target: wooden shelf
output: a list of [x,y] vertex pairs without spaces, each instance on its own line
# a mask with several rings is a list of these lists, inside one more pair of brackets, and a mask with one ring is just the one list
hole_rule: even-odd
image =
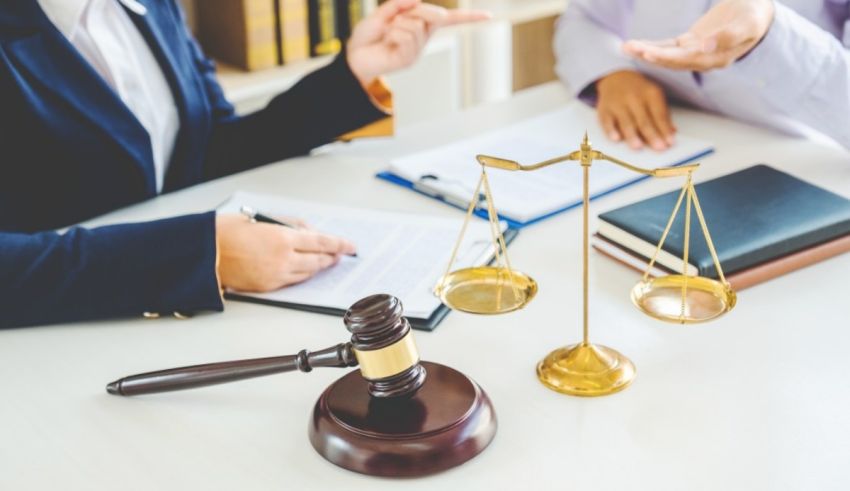
[[[488,10],[493,13],[494,22],[510,23],[512,38],[512,49],[503,49],[513,68],[512,86],[515,91],[555,79],[554,66],[554,56],[551,45],[555,19],[566,9],[569,0],[456,0],[458,7]],[[319,68],[330,62],[332,56],[323,56],[261,71],[249,72],[224,64],[218,65],[218,77],[227,97],[243,109],[253,109],[261,106],[271,95],[285,90],[306,74]],[[487,26],[456,27],[440,30],[426,48],[426,53],[445,49],[448,39],[456,39],[464,29],[474,29]],[[468,51],[461,51],[467,59],[463,63],[469,65],[469,57],[477,55]],[[467,85],[472,78],[479,75],[467,75]],[[461,34],[460,39],[469,39]],[[190,4],[192,0],[183,0]]]
[[253,99],[269,93],[277,93],[289,87],[305,75],[329,63],[334,58],[331,54],[284,65],[268,69],[250,72],[222,63],[217,63],[217,73],[219,81],[228,98],[233,101],[240,101]]
[[515,25],[544,18],[559,16],[566,8],[569,0],[463,0],[458,4],[466,8],[471,8],[488,10],[493,13],[495,19],[508,21]]

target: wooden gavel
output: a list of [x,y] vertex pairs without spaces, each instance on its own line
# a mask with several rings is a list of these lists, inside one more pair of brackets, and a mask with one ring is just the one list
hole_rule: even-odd
[[316,367],[360,367],[360,373],[368,382],[369,395],[379,398],[411,397],[423,384],[426,377],[426,370],[421,364],[409,322],[403,316],[402,304],[396,297],[381,294],[368,297],[357,302],[345,313],[344,322],[351,335],[351,341],[314,352],[303,350],[294,355],[212,363],[164,370],[128,376],[106,385],[107,392],[114,395],[129,396],[194,388],[280,373],[294,371],[309,372]]

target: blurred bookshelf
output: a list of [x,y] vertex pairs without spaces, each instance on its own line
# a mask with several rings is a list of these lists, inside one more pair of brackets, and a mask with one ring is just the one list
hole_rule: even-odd
[[[492,21],[473,25],[452,27],[438,31],[428,45],[420,60],[411,67],[388,77],[395,94],[399,124],[414,122],[478,104],[491,102],[508,97],[513,92],[555,79],[552,40],[556,20],[566,7],[569,0],[429,0],[448,7],[485,9],[495,14]],[[276,94],[286,89],[308,73],[330,62],[333,55],[323,55],[251,72],[226,63],[217,62],[220,82],[227,96],[241,113],[261,108]],[[182,0],[190,26],[197,31],[199,10],[204,8],[205,0]],[[373,8],[377,2],[371,1],[366,8]],[[429,93],[429,98],[422,98],[421,93]]]

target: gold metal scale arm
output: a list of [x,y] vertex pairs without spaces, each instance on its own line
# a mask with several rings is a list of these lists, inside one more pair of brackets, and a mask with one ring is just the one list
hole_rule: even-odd
[[476,158],[482,166],[512,171],[533,171],[559,163],[567,161],[579,161],[583,165],[590,166],[593,160],[604,160],[615,164],[628,170],[645,175],[658,178],[679,177],[688,175],[697,169],[700,164],[696,163],[678,166],[649,169],[639,167],[592,149],[586,132],[580,149],[563,156],[553,158],[538,163],[525,165],[515,161],[484,155],[477,155]]

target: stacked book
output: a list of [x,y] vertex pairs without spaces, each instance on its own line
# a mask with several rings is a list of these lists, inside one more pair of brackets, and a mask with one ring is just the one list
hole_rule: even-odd
[[[735,290],[740,290],[821,261],[850,250],[850,200],[765,165],[757,165],[738,172],[696,185],[696,191],[725,276]],[[637,270],[644,271],[657,246],[678,197],[678,190],[601,214],[599,228],[592,245],[597,251]],[[717,278],[718,274],[696,216],[692,214],[688,265],[683,263],[684,213],[681,209],[651,271],[650,276],[661,276],[673,273],[695,275]]]
[[350,35],[353,27],[371,7],[374,2],[367,0],[204,0],[197,5],[197,15],[199,36],[207,54],[223,62],[247,70],[258,70],[302,60],[310,57],[335,54],[341,49],[342,41]]

